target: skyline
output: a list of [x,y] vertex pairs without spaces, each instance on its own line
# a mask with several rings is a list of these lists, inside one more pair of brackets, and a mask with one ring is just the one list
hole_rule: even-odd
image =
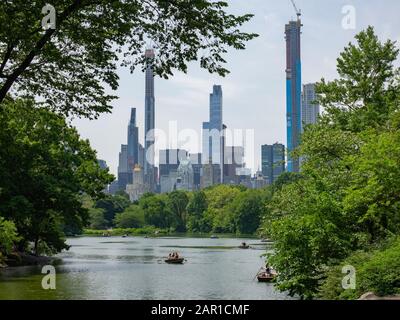
[[[260,37],[250,42],[244,51],[230,51],[227,57],[227,66],[231,73],[227,78],[221,78],[201,70],[197,63],[189,64],[188,74],[177,73],[168,80],[156,78],[156,94],[157,108],[156,127],[166,130],[168,126],[168,120],[177,120],[179,129],[189,128],[196,130],[200,136],[201,123],[207,119],[208,109],[208,96],[213,84],[222,85],[224,92],[224,122],[232,128],[255,129],[255,164],[252,168],[254,173],[260,166],[261,144],[286,143],[286,129],[285,62],[284,25],[296,16],[289,0],[276,3],[255,0],[239,4],[231,1],[230,11],[237,13],[257,13],[251,22],[245,25],[245,30],[259,33]],[[375,26],[377,34],[383,39],[399,40],[399,22],[393,17],[400,6],[394,1],[387,1],[383,4],[371,1],[341,1],[325,4],[315,1],[298,1],[297,6],[302,9],[303,32],[302,37],[303,84],[319,81],[323,77],[330,80],[336,77],[335,60],[348,42],[353,40],[354,35],[370,24]],[[89,138],[91,144],[98,152],[98,158],[106,160],[111,172],[116,175],[119,148],[126,138],[125,128],[129,121],[130,109],[136,107],[140,139],[142,143],[144,135],[143,125],[144,115],[144,84],[142,71],[131,74],[125,69],[120,69],[120,87],[116,93],[121,98],[114,102],[113,114],[102,115],[98,121],[78,120],[73,121],[83,138]],[[343,5],[353,4],[357,11],[357,27],[353,30],[344,30],[341,26]]]

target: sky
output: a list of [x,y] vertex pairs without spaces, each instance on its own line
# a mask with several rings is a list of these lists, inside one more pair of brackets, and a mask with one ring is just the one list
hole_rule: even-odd
[[[248,161],[248,165],[254,172],[260,168],[261,145],[279,142],[286,145],[286,77],[285,72],[286,52],[284,34],[285,23],[297,17],[290,0],[227,0],[230,6],[228,11],[235,14],[254,13],[253,19],[243,27],[244,31],[258,33],[259,37],[249,42],[246,49],[241,51],[231,50],[226,54],[227,66],[231,73],[224,78],[209,73],[199,67],[198,63],[191,63],[186,74],[176,72],[174,76],[167,80],[155,78],[156,112],[156,127],[168,133],[171,120],[177,124],[178,130],[189,129],[197,131],[200,140],[202,122],[209,120],[209,95],[214,84],[222,85],[223,95],[223,114],[224,122],[229,128],[237,130],[254,130],[254,144],[251,157],[255,161]],[[302,73],[303,83],[317,82],[322,78],[329,80],[336,78],[336,59],[348,43],[355,40],[353,36],[370,25],[374,26],[379,37],[383,40],[390,39],[400,41],[400,0],[296,0],[297,7],[302,10]],[[110,168],[111,173],[117,174],[119,146],[127,143],[127,128],[131,108],[136,107],[139,130],[139,140],[143,145],[144,129],[144,74],[139,70],[131,74],[127,69],[119,68],[120,83],[119,88],[114,94],[120,98],[113,102],[113,113],[101,115],[98,120],[77,119],[73,121],[82,137],[89,140],[93,148],[97,150],[99,159],[104,159]],[[355,28],[343,28],[343,22],[349,22],[348,18],[349,11],[343,12],[349,5],[355,9]],[[201,144],[199,139],[197,151],[194,145],[191,152],[201,151]],[[235,141],[239,146],[242,141]]]

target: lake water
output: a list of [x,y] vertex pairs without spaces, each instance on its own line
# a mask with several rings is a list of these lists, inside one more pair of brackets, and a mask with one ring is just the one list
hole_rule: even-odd
[[[225,299],[289,299],[286,295],[275,290],[272,284],[260,283],[253,277],[264,263],[264,258],[260,256],[265,252],[266,244],[257,239],[240,239],[174,238],[112,237],[108,238],[96,237],[69,238],[70,250],[58,255],[62,260],[61,264],[56,266],[56,290],[44,290],[41,286],[42,276],[40,267],[27,267],[11,268],[0,271],[0,299]],[[177,251],[188,260],[182,265],[168,265],[163,260],[172,251]],[[252,247],[246,250],[237,248],[244,240]]]

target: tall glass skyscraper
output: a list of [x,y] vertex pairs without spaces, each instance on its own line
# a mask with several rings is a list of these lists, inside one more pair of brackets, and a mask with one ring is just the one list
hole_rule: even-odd
[[[136,122],[136,108],[132,108],[131,110],[131,114],[129,123],[128,128],[128,134],[127,138],[128,144],[128,160],[129,172],[133,172],[133,168],[134,168],[136,164],[139,164],[139,145],[138,128]],[[129,182],[132,183],[132,181]]]
[[287,103],[287,137],[288,159],[288,163],[287,168],[289,172],[299,172],[299,159],[293,159],[289,153],[299,146],[299,140],[301,132],[301,63],[301,28],[302,26],[300,18],[296,21],[291,21],[285,26],[285,30],[287,65],[286,69]]
[[314,83],[310,83],[303,86],[302,99],[301,116],[302,132],[304,131],[304,127],[310,124],[315,124],[318,119],[320,111],[320,107],[318,103],[315,103],[317,96]]
[[224,145],[224,141],[223,108],[223,98],[222,87],[219,85],[213,85],[213,91],[210,95],[209,106],[210,113],[210,117],[209,122],[203,122],[203,148],[202,152],[203,160],[203,164],[207,164],[211,159],[212,164],[220,166],[220,182],[222,182],[223,164]]
[[240,146],[224,146],[224,159],[223,182],[226,184],[239,184],[238,177],[239,179],[238,171],[243,168],[245,164],[244,161],[244,147]]
[[118,186],[119,190],[125,190],[126,186],[130,181],[129,180],[131,175],[129,171],[128,164],[128,146],[124,144],[121,145],[121,150],[119,154],[118,175]]
[[155,123],[155,106],[154,83],[153,61],[155,57],[154,50],[152,49],[147,49],[145,52],[145,56],[147,60],[147,64],[145,76],[145,148],[144,152],[145,154],[144,169],[145,181],[150,191],[155,191],[155,181],[154,158],[154,147],[155,139],[154,135]]
[[262,157],[261,162],[262,160],[262,174],[267,180],[268,184],[273,184],[277,179],[285,170],[285,149],[284,145],[277,143],[273,145],[262,145],[261,155]]

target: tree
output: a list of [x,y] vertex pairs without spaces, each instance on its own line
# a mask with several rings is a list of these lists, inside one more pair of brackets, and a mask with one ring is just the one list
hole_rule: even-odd
[[121,196],[127,199],[128,201],[129,199],[129,195],[123,190],[119,190],[114,194],[117,196]]
[[152,225],[156,227],[162,228],[166,228],[170,227],[168,216],[168,213],[166,209],[166,200],[167,200],[165,195],[154,195],[148,194],[139,200],[139,206],[143,209],[145,222],[148,225]]
[[208,205],[205,193],[202,191],[199,191],[195,192],[187,207],[188,214],[198,217],[201,217],[206,209]]
[[356,217],[359,229],[368,234],[369,238],[369,242],[373,242],[384,239],[391,235],[400,233],[400,201],[399,197],[400,191],[400,130],[394,130],[392,129],[388,132],[383,132],[377,133],[371,132],[366,139],[365,143],[360,149],[360,153],[349,158],[349,162],[353,172],[354,179],[352,185],[346,191],[343,201],[346,214]]
[[274,183],[273,186],[273,191],[278,191],[282,189],[284,185],[286,185],[297,181],[301,179],[301,174],[292,172],[285,172],[281,174]]
[[[225,62],[223,56],[229,47],[244,49],[247,42],[257,35],[241,32],[238,28],[251,19],[252,15],[236,16],[225,12],[228,3],[221,1],[196,0],[192,1],[162,0],[55,0],[51,2],[56,12],[56,29],[43,30],[41,24],[43,16],[41,12],[47,1],[36,1],[14,0],[0,3],[0,106],[7,95],[37,97],[45,105],[66,115],[71,114],[88,117],[96,117],[101,113],[111,111],[111,101],[116,97],[105,93],[104,84],[114,90],[118,88],[118,76],[116,72],[118,62],[122,58],[122,66],[129,67],[132,73],[138,65],[144,68],[147,63],[152,63],[156,74],[166,78],[176,69],[186,71],[188,61],[200,60],[201,67],[224,76],[229,72],[222,66]],[[150,41],[157,52],[155,61],[149,61],[143,53],[145,47]]]
[[218,185],[217,185],[203,190],[207,199],[208,206],[214,208],[221,209],[231,202],[235,197],[237,195],[244,190],[241,186]]
[[393,67],[399,53],[395,42],[389,40],[384,43],[380,42],[372,26],[356,35],[357,44],[350,43],[340,55],[337,61],[337,68],[340,78],[328,83],[323,79],[318,85],[319,100],[327,112],[325,118],[346,131],[359,132],[368,126],[375,127],[381,125],[387,121],[390,112],[395,105],[394,101],[398,99],[400,94],[398,77],[399,71]]
[[23,237],[19,243],[19,249],[23,250],[28,242],[34,243],[34,254],[39,254],[39,248],[41,244],[46,245],[51,251],[59,251],[65,248],[63,225],[83,227],[88,219],[88,209],[83,207],[81,194],[85,193],[95,199],[102,196],[104,185],[112,181],[113,177],[107,171],[100,168],[97,162],[96,153],[91,148],[88,141],[80,139],[76,130],[67,124],[64,118],[51,112],[44,108],[36,107],[32,100],[9,100],[3,103],[3,110],[0,114],[0,146],[0,210],[5,218],[15,223],[18,233]]
[[116,227],[121,228],[138,228],[143,226],[144,224],[144,213],[142,209],[138,206],[137,205],[133,205],[129,207],[123,212],[117,214],[114,220],[115,224]]
[[14,223],[10,221],[5,220],[4,218],[0,217],[0,257],[1,259],[1,254],[7,255],[8,254],[12,251],[13,247],[19,239],[16,227]]
[[204,214],[208,207],[206,196],[203,191],[199,191],[194,193],[193,197],[191,198],[187,207],[188,219],[188,230],[195,232],[204,232],[203,221],[204,223]]
[[116,215],[117,214],[122,212],[127,208],[129,207],[131,203],[130,203],[129,199],[127,199],[125,195],[108,195],[98,200],[95,205],[95,208],[99,208],[104,210],[104,217],[106,221],[106,225],[107,227],[111,227],[113,225],[113,221]]
[[260,219],[263,212],[264,206],[264,202],[263,202],[259,191],[255,190],[249,190],[242,193],[233,201],[231,206],[228,206],[228,210],[232,210],[233,212],[236,232],[242,234],[254,234],[260,226]]
[[311,179],[307,179],[298,184],[290,184],[277,193],[268,205],[271,216],[264,221],[264,229],[268,231],[266,235],[274,241],[274,252],[268,256],[268,261],[279,273],[277,287],[293,296],[297,295],[303,298],[312,298],[318,291],[319,285],[324,276],[324,266],[332,261],[343,259],[350,252],[352,236],[350,220],[341,214],[341,204],[330,194],[334,191],[327,188],[329,187],[321,181],[315,181]]
[[167,208],[171,213],[174,218],[172,225],[174,225],[176,231],[181,232],[186,232],[186,224],[187,218],[186,220],[187,210],[186,210],[189,200],[187,194],[183,191],[175,191],[168,194],[167,201]]
[[15,244],[19,241],[19,239],[16,228],[14,223],[10,221],[4,220],[4,218],[0,217],[0,268],[2,267],[6,259],[7,255],[9,255],[13,249]]
[[[326,273],[327,277],[324,281],[318,294],[319,298],[330,300],[357,299],[367,292],[372,292],[376,295],[384,297],[400,293],[400,285],[399,281],[400,275],[400,237],[387,240],[380,248],[372,247],[365,251],[357,251],[353,253],[343,261],[340,265],[336,265],[330,268]],[[344,276],[342,270],[343,266],[353,266],[356,271],[356,285],[354,289],[344,289],[341,283]]]
[[214,218],[216,217],[218,213],[217,210],[211,207],[208,207],[206,211],[204,212],[204,216],[202,220],[201,221],[201,232],[208,233],[212,231],[216,232],[218,231],[216,227],[215,226]]
[[231,204],[238,195],[245,190],[241,186],[237,186],[220,185],[204,190],[207,198],[208,205],[208,209],[205,214],[205,218],[208,223],[211,224],[213,232],[222,233],[235,233],[235,225],[233,219],[233,214],[231,210],[226,210],[227,206]]
[[89,211],[89,217],[90,222],[89,227],[92,229],[99,230],[103,230],[107,228],[108,222],[105,218],[104,216],[105,210],[100,208],[90,208]]
[[279,187],[268,205],[264,219],[264,230],[274,242],[274,252],[269,255],[268,260],[279,272],[277,287],[304,298],[312,298],[317,295],[330,268],[337,266],[356,250],[369,250],[372,245],[377,246],[389,236],[400,233],[398,188],[399,170],[399,100],[400,70],[393,66],[399,52],[392,41],[381,43],[371,28],[356,35],[357,43],[348,45],[338,60],[338,71],[340,78],[328,83],[323,80],[317,86],[320,102],[326,111],[318,123],[307,127],[301,139],[301,145],[295,152],[297,156],[303,158],[301,178]]

